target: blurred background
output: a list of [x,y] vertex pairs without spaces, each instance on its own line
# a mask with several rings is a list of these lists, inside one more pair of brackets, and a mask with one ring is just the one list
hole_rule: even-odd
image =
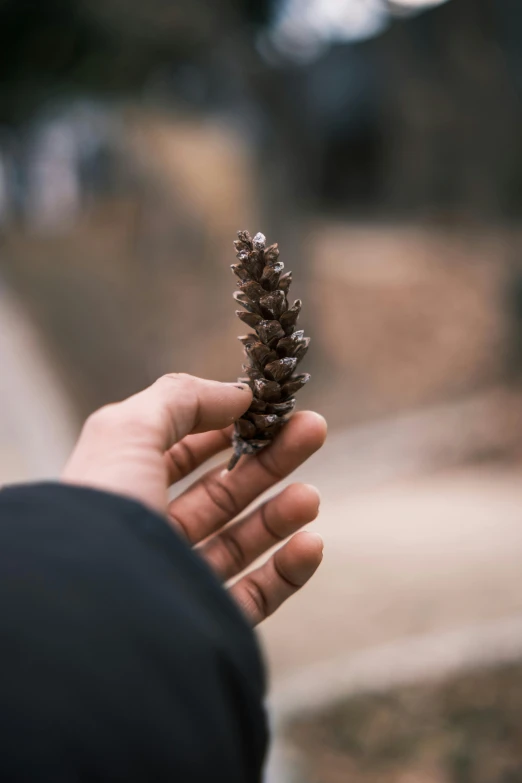
[[0,0],[0,481],[56,476],[84,417],[99,405],[128,395],[167,371],[181,371],[228,381],[238,376],[242,359],[232,297],[233,240],[238,229],[264,232],[294,275],[294,295],[304,298],[302,324],[314,340],[305,364],[314,379],[300,394],[300,405],[318,409],[330,423],[329,444],[298,475],[322,490],[326,559],[314,583],[265,625],[261,637],[271,669],[275,744],[267,775],[270,783],[339,783],[350,780],[401,783],[512,783],[522,781],[522,229],[522,4],[514,0],[94,0]]

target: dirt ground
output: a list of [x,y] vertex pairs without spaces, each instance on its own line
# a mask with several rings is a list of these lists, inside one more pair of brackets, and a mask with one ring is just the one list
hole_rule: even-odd
[[287,730],[288,741],[299,754],[302,772],[301,783],[425,783],[519,783],[522,779],[522,662],[514,665],[470,673],[439,682],[396,689],[384,693],[354,696],[318,713],[295,719]]

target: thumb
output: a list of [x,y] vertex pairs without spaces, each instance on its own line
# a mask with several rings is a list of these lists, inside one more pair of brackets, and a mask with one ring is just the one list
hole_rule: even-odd
[[155,445],[165,450],[190,433],[224,428],[241,416],[248,408],[252,399],[252,393],[248,385],[239,383],[223,383],[199,378],[186,374],[168,374],[163,376],[151,386],[115,406],[119,408],[118,416],[121,420],[136,424],[141,427],[148,426]]
[[165,468],[164,452],[188,433],[224,428],[246,411],[252,399],[251,389],[243,384],[228,384],[204,380],[187,375],[164,375],[147,389],[121,402],[105,406],[90,416],[62,475],[64,481],[96,487],[136,498],[163,513],[166,503],[167,478]]

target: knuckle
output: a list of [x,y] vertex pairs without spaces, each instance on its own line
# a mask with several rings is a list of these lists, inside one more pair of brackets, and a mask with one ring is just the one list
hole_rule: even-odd
[[232,574],[241,572],[247,564],[245,555],[241,546],[234,535],[225,531],[225,532],[221,534],[221,539],[226,555],[228,562],[226,566],[226,570],[227,574]]
[[268,599],[264,591],[254,579],[250,578],[246,580],[244,587],[249,599],[254,606],[256,611],[261,619],[270,615],[270,609]]
[[84,428],[86,432],[95,434],[102,433],[112,430],[119,426],[121,419],[121,409],[119,403],[111,403],[100,408],[90,414],[85,423]]
[[270,480],[274,482],[279,482],[285,478],[285,472],[280,468],[272,455],[266,451],[262,451],[257,458],[258,461]]
[[202,486],[212,504],[223,513],[226,518],[234,518],[239,512],[239,508],[235,498],[231,491],[223,485],[217,476],[213,475],[208,475],[202,479]]
[[[161,377],[158,381],[168,408],[174,403],[181,405],[185,413],[186,421],[191,423],[190,430],[198,427],[202,411],[200,408],[199,389],[200,379],[186,373],[170,373]],[[174,420],[174,431],[176,431],[176,420]]]
[[196,379],[192,376],[186,373],[168,373],[162,376],[161,376],[158,382],[162,384],[174,384],[182,386],[192,385]]
[[177,443],[167,452],[171,465],[172,475],[177,480],[183,478],[195,470],[198,465],[197,457],[188,445],[182,440]]

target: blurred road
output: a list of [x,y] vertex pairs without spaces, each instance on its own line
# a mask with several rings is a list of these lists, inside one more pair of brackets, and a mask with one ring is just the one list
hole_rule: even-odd
[[314,677],[328,676],[328,669],[343,661],[348,666],[367,651],[408,639],[474,628],[522,615],[522,466],[501,461],[452,466],[452,460],[474,450],[493,451],[498,431],[520,413],[520,401],[497,390],[469,401],[334,435],[324,449],[296,474],[298,479],[315,483],[323,492],[321,515],[315,527],[325,538],[325,559],[314,581],[263,626],[261,633],[270,664],[275,698],[305,701]]
[[445,473],[411,481],[401,481],[367,491],[350,493],[343,499],[324,501],[321,519],[317,527],[325,539],[325,559],[315,581],[265,625],[263,633],[271,662],[275,687],[300,669],[404,637],[452,629],[522,613],[522,471],[476,468]]
[[[323,493],[321,515],[315,527],[325,539],[325,561],[311,583],[261,626],[260,632],[271,674],[271,713],[274,724],[274,740],[265,783],[297,783],[305,778],[294,748],[286,745],[281,725],[290,715],[321,707],[352,692],[440,676],[462,668],[520,658],[522,650],[522,466],[500,462],[440,468],[437,463],[448,458],[446,435],[459,433],[471,422],[462,410],[446,410],[393,422],[378,423],[360,432],[339,433],[295,478],[315,483]],[[492,400],[472,401],[479,419]],[[492,431],[483,442],[495,440]]]
[[0,484],[9,482],[54,477],[58,475],[73,442],[75,429],[72,413],[65,396],[46,356],[39,339],[20,306],[0,279]]

